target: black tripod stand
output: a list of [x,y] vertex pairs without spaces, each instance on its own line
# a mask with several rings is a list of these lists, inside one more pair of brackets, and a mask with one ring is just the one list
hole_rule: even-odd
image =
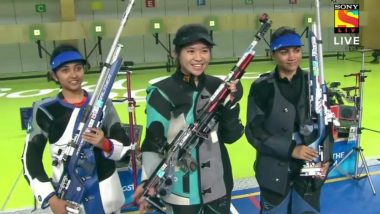
[[[357,122],[357,127],[351,127],[351,131],[352,130],[356,132],[355,136],[357,141],[357,146],[353,147],[351,151],[344,156],[344,158],[334,165],[330,172],[338,168],[341,172],[340,165],[352,155],[357,154],[355,164],[355,171],[353,176],[351,176],[346,173],[345,172],[346,176],[356,180],[358,180],[366,177],[370,184],[373,194],[376,195],[376,193],[369,171],[368,165],[364,157],[362,147],[360,146],[361,140],[361,132],[366,129],[362,127],[363,100],[363,93],[365,78],[366,78],[365,73],[371,70],[365,70],[364,65],[364,57],[366,51],[370,51],[368,49],[364,49],[359,51],[362,52],[362,65],[361,69],[359,73],[350,74],[344,76],[346,77],[351,76],[355,76],[359,85],[359,97],[355,97],[355,105],[358,113]],[[362,177],[363,166],[365,170],[365,175]],[[361,166],[359,167],[358,157],[361,161]],[[361,169],[359,173],[359,168]]]

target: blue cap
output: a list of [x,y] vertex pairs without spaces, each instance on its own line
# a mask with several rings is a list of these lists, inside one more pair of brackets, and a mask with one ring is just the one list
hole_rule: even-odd
[[78,61],[84,64],[86,64],[86,61],[79,52],[75,51],[67,51],[59,54],[51,61],[51,69],[55,72],[58,68],[67,63],[71,62]]
[[270,47],[271,47],[271,51],[273,52],[282,48],[291,47],[298,47],[303,46],[303,44],[301,40],[301,37],[297,34],[292,33],[290,34],[285,34],[276,38],[276,39],[272,41]]

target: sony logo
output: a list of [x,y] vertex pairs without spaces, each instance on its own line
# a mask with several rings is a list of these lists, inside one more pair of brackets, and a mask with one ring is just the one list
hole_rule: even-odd
[[359,4],[334,4],[334,9],[337,10],[359,10]]

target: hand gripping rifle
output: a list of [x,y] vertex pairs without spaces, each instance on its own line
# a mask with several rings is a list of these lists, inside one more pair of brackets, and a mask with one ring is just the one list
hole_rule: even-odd
[[[156,209],[161,212],[165,213],[162,207],[161,209],[159,198],[171,193],[170,189],[173,182],[174,169],[179,166],[182,170],[189,171],[194,171],[196,168],[196,164],[194,160],[187,161],[189,151],[200,143],[199,139],[207,137],[207,136],[213,127],[214,119],[218,107],[223,104],[228,103],[229,99],[230,91],[228,90],[227,83],[240,79],[244,74],[245,70],[252,60],[255,54],[255,48],[259,40],[261,40],[272,24],[267,14],[263,14],[260,19],[261,23],[261,27],[256,34],[254,39],[240,59],[214,93],[210,98],[194,123],[187,126],[178,133],[170,144],[168,144],[164,157],[148,180],[145,182],[142,197],[146,200]],[[149,193],[152,188],[157,190],[157,197],[152,197]]]
[[304,133],[310,133],[316,130],[317,134],[316,139],[311,144],[307,145],[319,152],[319,157],[311,162],[307,161],[301,170],[300,176],[308,176],[321,175],[321,164],[323,161],[323,155],[324,151],[323,144],[328,134],[328,125],[332,122],[336,123],[335,117],[327,105],[327,89],[324,78],[324,66],[323,59],[322,40],[320,21],[319,0],[315,0],[317,12],[316,14],[317,18],[313,24],[308,36],[309,40],[310,56],[309,87],[309,94],[310,102],[309,117],[313,123],[312,127],[307,131],[303,130]]
[[[102,68],[100,76],[97,82],[95,90],[87,106],[79,114],[77,121],[79,121],[78,125],[74,128],[73,138],[64,151],[62,160],[64,165],[63,172],[60,178],[57,188],[57,193],[58,197],[67,201],[77,208],[68,212],[79,212],[79,205],[83,203],[86,213],[103,213],[103,209],[101,203],[96,203],[95,197],[86,187],[94,185],[98,185],[93,150],[93,146],[83,140],[83,135],[90,128],[99,127],[106,101],[108,97],[117,74],[121,66],[123,59],[119,56],[122,46],[119,42],[119,39],[128,19],[131,10],[135,0],[130,0],[128,5],[123,15],[121,22],[114,40],[105,62]],[[88,210],[96,210],[93,212]],[[96,180],[91,179],[95,177]]]

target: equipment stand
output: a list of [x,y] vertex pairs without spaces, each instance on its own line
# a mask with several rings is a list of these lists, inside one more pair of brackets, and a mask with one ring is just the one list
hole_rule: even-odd
[[[364,157],[362,148],[360,145],[361,135],[363,128],[362,127],[363,105],[363,96],[364,82],[366,77],[364,72],[370,72],[370,70],[365,70],[364,66],[364,62],[365,52],[369,51],[369,49],[363,49],[359,51],[362,53],[362,64],[360,72],[358,73],[347,75],[345,76],[355,76],[359,82],[359,97],[356,97],[355,102],[356,109],[359,114],[357,119],[358,123],[358,126],[356,130],[357,134],[355,136],[357,140],[357,146],[353,148],[350,152],[345,155],[344,158],[334,165],[330,172],[335,169],[339,169],[340,165],[350,156],[355,153],[360,155],[356,157],[355,166],[355,173],[353,176],[349,176],[346,172],[346,176],[351,178],[357,180],[367,177],[372,190],[373,195],[376,195],[375,187],[374,186],[369,171],[367,162]],[[366,172],[364,176],[361,176],[363,169],[359,172],[358,162],[358,158],[360,158],[361,162],[360,168],[364,167]]]
[[167,58],[166,67],[167,72],[170,72],[171,70],[174,66],[175,65],[173,56],[172,55],[172,51],[170,34],[168,34],[168,38],[169,42],[168,43],[168,47],[165,46],[159,39],[158,33],[154,33],[153,36],[155,38],[155,42],[156,44],[160,44],[165,50],[167,54]]
[[[355,172],[353,176],[349,176],[346,172],[346,176],[351,178],[357,180],[367,177],[371,187],[374,196],[376,193],[369,171],[368,165],[363,154],[363,150],[360,145],[361,139],[361,131],[363,130],[362,125],[363,102],[363,94],[364,84],[366,76],[365,77],[365,72],[370,72],[370,70],[365,70],[364,65],[365,52],[369,51],[369,49],[358,50],[362,53],[362,64],[360,72],[358,73],[347,75],[345,76],[355,76],[359,82],[359,97],[356,97],[355,101],[355,105],[357,109],[358,115],[358,126],[356,130],[357,134],[356,136],[357,142],[357,146],[352,148],[352,150],[344,156],[344,158],[334,165],[330,172],[337,168],[338,169],[343,162],[352,154],[356,153],[358,154],[357,158],[355,162]],[[361,176],[363,169],[359,173],[358,161],[360,157],[361,163],[360,169],[364,166],[366,172],[364,176]]]

